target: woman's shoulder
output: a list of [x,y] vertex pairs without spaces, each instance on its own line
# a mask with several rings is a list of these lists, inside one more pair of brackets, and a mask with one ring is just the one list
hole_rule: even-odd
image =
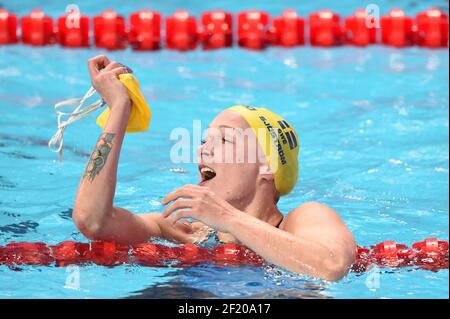
[[339,216],[337,212],[324,204],[314,201],[306,202],[292,210],[285,217],[279,227],[284,229],[297,226],[300,224],[316,223],[327,223],[341,221]]

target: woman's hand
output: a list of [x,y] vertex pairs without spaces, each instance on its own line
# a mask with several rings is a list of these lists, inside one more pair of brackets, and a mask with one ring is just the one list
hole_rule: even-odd
[[229,232],[230,218],[239,213],[234,207],[224,200],[219,197],[206,187],[196,185],[188,184],[167,195],[162,202],[165,205],[173,201],[172,205],[168,206],[163,213],[163,217],[167,218],[170,222],[174,223],[183,218],[193,218],[198,220],[219,231],[225,232]]
[[185,244],[195,244],[200,243],[207,239],[212,229],[207,226],[200,223],[184,221],[178,221],[173,223],[166,218],[158,218],[157,222],[161,231],[161,237],[166,239],[172,241]]
[[129,94],[125,86],[119,81],[118,77],[120,74],[127,73],[128,69],[120,63],[114,62],[110,62],[108,58],[104,55],[100,55],[88,60],[88,67],[92,83],[93,86],[106,102],[111,110],[117,107],[124,108],[128,113],[130,109],[131,104]]

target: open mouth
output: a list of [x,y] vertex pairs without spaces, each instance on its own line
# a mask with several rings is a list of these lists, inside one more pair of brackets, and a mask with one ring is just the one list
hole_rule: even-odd
[[201,183],[203,183],[212,179],[216,176],[216,174],[215,170],[209,167],[202,165],[198,167],[201,175]]

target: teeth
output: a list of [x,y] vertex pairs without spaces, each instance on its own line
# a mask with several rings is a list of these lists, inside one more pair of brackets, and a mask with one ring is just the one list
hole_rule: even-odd
[[215,177],[216,175],[215,171],[211,168],[205,166],[200,169],[200,170],[202,181],[206,181],[211,179]]
[[201,173],[212,172],[210,173],[214,173],[216,172],[212,169],[208,167],[202,167],[201,169]]

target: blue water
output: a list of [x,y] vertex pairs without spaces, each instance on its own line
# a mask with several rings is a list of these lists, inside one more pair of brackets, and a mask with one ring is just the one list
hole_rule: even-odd
[[[193,120],[201,120],[203,128],[223,109],[234,104],[252,104],[267,107],[287,118],[296,128],[301,140],[299,181],[293,192],[280,200],[279,207],[285,213],[307,201],[321,201],[339,212],[360,245],[366,246],[390,239],[409,244],[431,236],[449,240],[449,90],[449,50],[401,49],[373,46],[364,49],[349,47],[326,49],[303,47],[292,49],[270,48],[263,52],[251,52],[237,48],[208,52],[199,50],[185,53],[167,51],[138,53],[129,50],[107,53],[110,58],[127,64],[134,70],[153,112],[151,127],[147,133],[127,135],[120,158],[115,204],[138,213],[161,211],[160,201],[165,194],[184,184],[198,182],[196,164],[172,164],[169,155],[174,142],[169,140],[170,131],[177,127],[192,129]],[[56,154],[48,151],[47,142],[56,130],[55,102],[71,97],[81,97],[90,86],[86,65],[87,59],[104,51],[93,49],[33,48],[17,45],[0,48],[0,246],[12,241],[42,241],[52,244],[65,240],[86,241],[73,225],[70,217],[78,182],[90,152],[101,130],[95,123],[95,115],[66,129],[63,162],[58,162]],[[163,297],[269,297],[314,298],[449,298],[449,270],[435,272],[413,269],[378,269],[359,275],[352,273],[338,283],[329,283],[290,273],[275,267],[197,267],[188,269],[150,268],[126,265],[113,268],[87,266],[79,269],[80,286],[77,290],[66,286],[73,269],[49,267],[25,267],[19,272],[0,265],[0,298],[38,297],[43,298]],[[325,0],[303,5],[293,1],[284,4],[257,1],[227,6],[233,12],[250,7],[262,8],[276,15],[285,7],[293,7],[304,13],[328,6],[341,14],[350,14],[359,4],[355,1],[327,5]],[[225,8],[225,1],[215,2],[195,1],[186,5],[183,0],[151,6],[167,14],[182,6],[197,14],[213,7]],[[404,7],[411,14],[435,4],[448,10],[448,2],[382,1],[380,5],[383,12],[394,6]],[[81,10],[93,15],[108,6],[104,3],[80,1]],[[16,3],[4,5],[10,10],[23,15],[39,2],[30,0],[26,6]],[[63,1],[44,5],[44,9],[56,17],[64,10]],[[145,6],[138,4],[127,4],[125,8],[117,0],[124,14]],[[378,284],[375,288],[369,280],[379,275]]]

